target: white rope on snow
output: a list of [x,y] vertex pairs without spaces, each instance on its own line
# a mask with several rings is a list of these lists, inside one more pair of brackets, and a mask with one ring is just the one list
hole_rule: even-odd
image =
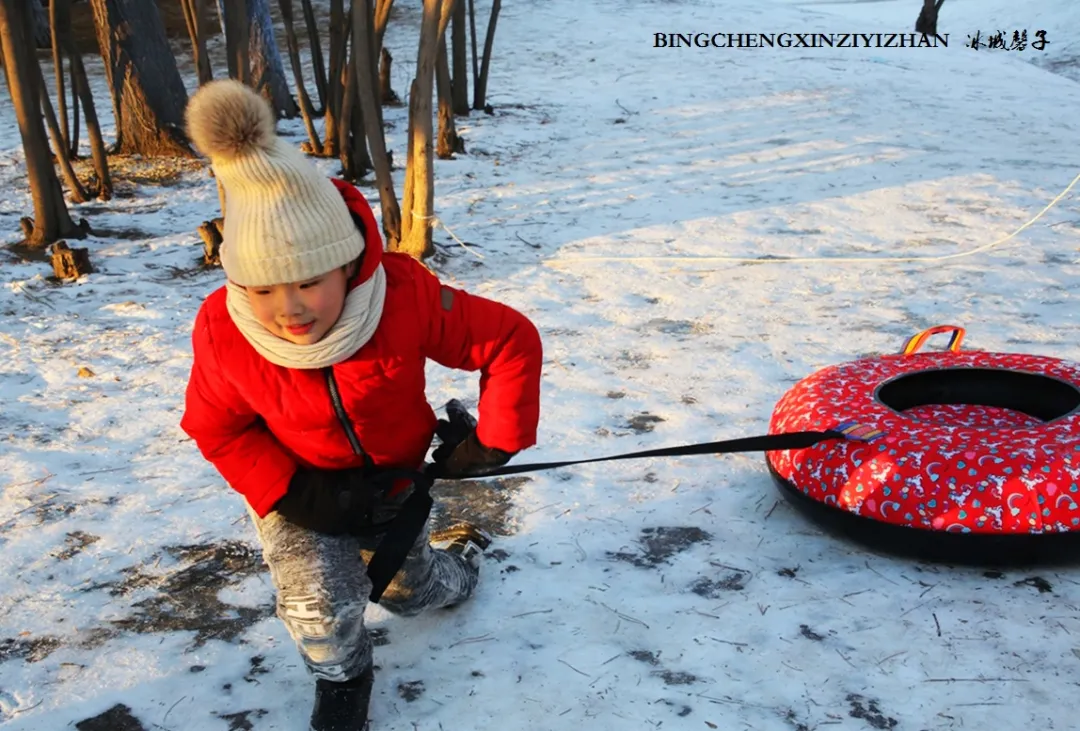
[[433,222],[432,226],[438,226],[442,228],[463,248],[468,252],[479,259],[484,260],[483,256],[471,248],[454,233],[438,216],[433,214],[425,216],[419,215],[414,209],[410,213],[414,219],[421,220],[429,220]]
[[625,263],[646,262],[721,262],[758,264],[781,263],[884,263],[945,261],[974,255],[998,246],[1008,241],[1033,224],[1055,205],[1063,199],[1080,180],[1079,173],[1064,190],[1031,219],[1007,235],[995,241],[977,247],[967,251],[944,255],[900,257],[801,257],[767,256],[762,258],[719,256],[676,256],[672,257],[660,256],[634,257],[575,257],[546,260],[544,264],[552,267],[582,262],[621,262]]

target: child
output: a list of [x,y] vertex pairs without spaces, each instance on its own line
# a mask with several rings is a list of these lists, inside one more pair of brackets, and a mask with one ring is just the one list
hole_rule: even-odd
[[[187,123],[193,144],[208,157],[225,192],[225,221],[221,260],[228,282],[205,299],[193,327],[194,359],[181,426],[231,487],[244,496],[277,592],[277,610],[317,682],[311,731],[361,731],[366,728],[373,679],[372,642],[362,621],[372,584],[364,570],[392,518],[414,491],[410,481],[378,479],[382,470],[420,470],[438,424],[441,436],[458,434],[435,451],[438,474],[449,477],[477,474],[503,464],[536,441],[542,349],[537,329],[523,315],[505,306],[443,285],[412,257],[383,251],[376,221],[362,194],[350,185],[324,177],[297,150],[276,136],[271,108],[251,89],[232,80],[205,84],[188,104]],[[389,611],[408,616],[429,608],[454,606],[470,596],[478,578],[477,552],[487,546],[477,531],[443,549],[432,548],[426,524],[380,601]],[[439,423],[425,397],[425,361],[429,358],[447,367],[481,372],[478,426],[465,417]]]

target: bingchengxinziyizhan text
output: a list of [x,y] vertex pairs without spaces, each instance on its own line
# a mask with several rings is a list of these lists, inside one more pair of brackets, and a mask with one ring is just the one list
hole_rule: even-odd
[[716,48],[907,48],[924,47],[928,48],[949,47],[949,34],[896,33],[794,33],[790,32],[768,33],[700,33],[654,33],[653,48],[709,47]]

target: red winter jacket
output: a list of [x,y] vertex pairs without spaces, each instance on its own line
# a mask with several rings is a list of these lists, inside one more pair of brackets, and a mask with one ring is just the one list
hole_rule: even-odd
[[[506,306],[444,285],[417,261],[403,254],[384,253],[377,223],[363,195],[351,185],[334,180],[349,207],[365,224],[366,249],[352,287],[369,278],[381,260],[388,280],[384,313],[373,338],[351,357],[332,367],[345,410],[362,446],[376,465],[415,469],[423,461],[433,437],[436,417],[425,396],[425,363],[428,358],[450,368],[481,372],[477,436],[484,445],[514,453],[535,444],[538,421],[542,347],[537,329],[525,316]],[[356,455],[332,404],[324,371],[289,369],[272,364],[257,353],[233,323],[226,309],[226,290],[224,286],[207,297],[197,316],[193,333],[194,362],[186,394],[186,408],[180,425],[230,486],[242,494],[260,517],[264,517],[284,494],[298,465],[332,469],[360,466],[362,458]]]

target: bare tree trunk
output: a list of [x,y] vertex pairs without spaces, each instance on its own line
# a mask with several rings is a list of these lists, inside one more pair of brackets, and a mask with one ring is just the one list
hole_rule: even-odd
[[309,38],[310,48],[319,104],[318,115],[324,114],[327,106],[327,89],[328,85],[326,69],[319,32],[310,0],[301,0],[302,10]]
[[354,90],[352,105],[353,110],[351,118],[350,129],[354,151],[354,163],[358,172],[355,178],[359,179],[374,169],[372,159],[370,155],[366,138],[366,120],[358,97],[358,93]]
[[218,0],[218,9],[221,27],[225,34],[229,78],[235,79],[247,85],[251,84],[250,73],[251,67],[249,53],[250,46],[249,27],[247,20],[247,0]]
[[79,159],[80,131],[80,99],[78,93],[76,78],[76,68],[74,60],[69,57],[69,75],[71,79],[71,108],[72,120],[70,146],[71,155],[73,159]]
[[456,126],[454,117],[452,85],[445,38],[440,38],[436,72],[436,79],[438,106],[438,129],[436,145],[436,154],[441,159],[453,159],[454,153],[461,153],[465,151],[463,142],[456,132]]
[[375,11],[374,30],[376,49],[381,51],[389,18],[393,5],[394,0],[376,0]]
[[407,196],[406,219],[412,219],[399,249],[421,261],[433,253],[432,234],[432,221],[434,206],[432,103],[434,70],[438,49],[441,0],[423,0],[423,9],[416,76],[411,90],[409,135],[412,150],[408,165],[414,169],[411,179],[413,195]]
[[[350,44],[349,59],[343,71],[344,77],[343,85],[342,112],[339,122],[338,137],[339,157],[342,163],[343,178],[351,182],[358,180],[373,166],[366,150],[363,117],[357,96],[359,82],[356,76],[356,48]],[[356,3],[354,2],[351,14],[356,16]],[[365,0],[357,0],[362,5],[366,5]]]
[[477,37],[475,19],[475,0],[468,0],[469,6],[468,10],[469,18],[472,55],[473,81],[474,90],[479,80],[479,57],[477,49]]
[[207,27],[207,0],[193,0],[193,4],[195,20],[195,25],[198,35],[198,47],[199,51],[198,66],[198,77],[201,85],[214,79],[209,55],[207,49],[207,37],[210,32]]
[[455,0],[441,0],[440,9],[440,14],[437,29],[438,39],[445,39],[446,30],[449,26],[455,4]]
[[381,108],[375,93],[374,36],[370,0],[361,0],[363,7],[353,6],[353,39],[355,71],[358,94],[380,197],[383,228],[387,247],[395,251],[401,242],[401,213],[395,193],[382,123]]
[[174,59],[170,52],[161,17],[156,4],[139,0],[89,0],[94,16],[100,50],[105,63],[113,103],[117,132],[116,151],[153,157],[162,156],[193,157],[194,153],[183,130],[183,117],[187,101],[187,94]]
[[300,110],[309,139],[309,152],[315,152],[321,150],[322,144],[313,120],[315,115],[310,98],[305,85],[297,35],[296,35],[292,0],[279,0],[282,18],[285,27],[288,50],[291,65],[298,94]]
[[456,0],[454,7],[451,30],[452,69],[452,96],[453,110],[455,114],[467,116],[469,113],[467,64],[468,60],[467,37],[467,9],[465,0]]
[[64,67],[62,55],[62,47],[58,40],[58,24],[60,20],[58,16],[58,3],[50,1],[48,25],[51,34],[50,39],[57,91],[57,107],[60,125],[59,129],[62,140],[62,146],[70,155],[72,148],[70,131],[68,122],[64,75]]
[[84,109],[94,168],[98,179],[97,196],[99,200],[110,200],[114,194],[104,141],[96,114],[88,79],[80,58],[77,63],[76,75],[73,82],[77,87]]
[[486,90],[497,20],[501,5],[501,0],[493,0],[492,8],[486,35],[480,74],[474,90],[474,100],[473,109],[484,110],[486,106]]
[[380,53],[380,61],[378,79],[379,96],[382,104],[389,106],[397,106],[401,105],[400,97],[392,90],[391,75],[391,68],[393,57],[387,49],[383,47]]
[[[343,103],[344,108],[350,113],[348,128],[351,136],[350,148],[354,175],[354,180],[358,180],[368,172],[373,170],[373,162],[369,153],[366,137],[366,127],[364,113],[359,96],[361,84],[369,83],[370,79],[366,77],[358,77],[357,72],[356,53],[361,52],[367,53],[369,49],[365,46],[358,47],[350,42],[351,49],[349,61],[346,67],[346,94],[348,101]],[[349,27],[345,30],[346,36],[352,39],[353,15],[368,12],[369,5],[367,0],[351,0],[349,12]]]
[[352,105],[354,97],[350,84],[352,80],[349,65],[351,61],[350,48],[346,41],[340,74],[341,81],[338,100],[335,133],[339,158],[344,164],[349,154],[349,134],[352,112]]
[[450,71],[447,51],[446,32],[454,11],[455,0],[442,0],[441,13],[438,31],[438,48],[436,62],[436,80],[438,104],[438,134],[436,146],[436,153],[440,159],[452,159],[454,152],[463,152],[464,148],[457,135],[453,111],[453,104]]
[[46,123],[53,144],[55,157],[75,204],[89,201],[89,196],[79,180],[72,166],[67,142],[63,137],[48,92],[47,84],[39,64],[35,64],[39,85],[41,112]]
[[197,70],[199,85],[201,86],[212,80],[212,71],[206,45],[205,12],[205,0],[180,0],[192,46],[193,59]]
[[415,222],[416,213],[414,208],[415,186],[414,179],[416,172],[413,121],[417,114],[416,108],[419,99],[418,80],[414,77],[410,87],[406,161],[404,183],[403,200],[402,235],[397,249],[391,250],[406,250]]
[[246,0],[246,5],[249,39],[249,58],[251,65],[251,83],[271,104],[278,116],[291,119],[297,117],[298,111],[296,103],[293,99],[286,80],[281,56],[275,40],[274,28],[269,9],[268,0]]
[[220,266],[220,247],[223,242],[223,231],[224,221],[222,217],[209,221],[204,221],[197,230],[204,243],[204,252],[203,263],[207,266]]
[[915,32],[927,35],[936,35],[938,15],[944,0],[923,0],[923,6],[916,21],[915,28]]
[[376,0],[374,12],[374,50],[379,60],[379,85],[381,101],[383,105],[397,106],[401,104],[400,98],[393,90],[392,85],[391,68],[393,57],[383,44],[385,34],[393,4],[393,0]]
[[[59,39],[70,60],[71,68],[72,90],[78,94],[77,99],[81,99],[85,117],[94,168],[98,180],[97,197],[101,200],[108,200],[112,198],[113,190],[105,146],[86,72],[69,23],[71,0],[50,0],[59,8],[61,21]],[[76,111],[76,133],[78,116]],[[77,107],[73,100],[73,108]]]
[[71,219],[52,160],[40,114],[40,69],[31,40],[34,36],[32,18],[22,0],[0,0],[0,46],[7,83],[23,145],[34,210],[34,220],[22,219],[27,246],[42,248],[66,237],[84,238],[89,228],[84,221],[77,225]]
[[46,49],[50,47],[51,39],[49,17],[42,4],[42,0],[29,0],[29,5],[31,9],[35,44],[38,49]]
[[330,8],[329,69],[327,92],[327,102],[324,123],[324,133],[325,137],[322,153],[323,157],[336,157],[338,153],[338,141],[339,121],[344,90],[342,85],[343,69],[347,47],[348,36],[345,32],[345,16],[343,0],[331,0]]

